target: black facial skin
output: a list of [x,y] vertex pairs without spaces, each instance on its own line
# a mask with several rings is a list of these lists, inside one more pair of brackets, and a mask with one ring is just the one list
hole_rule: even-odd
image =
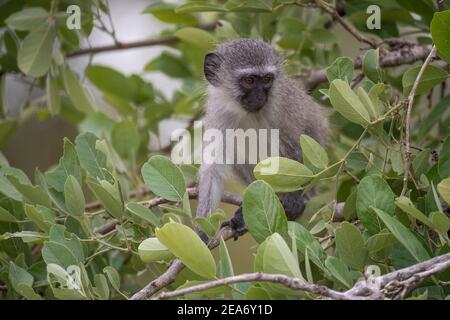
[[247,111],[252,112],[256,112],[260,110],[266,103],[268,99],[268,95],[273,83],[274,76],[271,72],[263,75],[257,75],[253,74],[243,75],[239,80],[239,88],[241,92],[240,101],[243,106]]

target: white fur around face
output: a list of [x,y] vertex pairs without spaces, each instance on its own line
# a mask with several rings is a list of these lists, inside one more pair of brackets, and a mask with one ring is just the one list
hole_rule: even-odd
[[251,67],[247,68],[243,68],[235,70],[235,73],[238,75],[249,74],[259,74],[276,73],[278,70],[277,66],[271,65],[267,65],[265,66]]

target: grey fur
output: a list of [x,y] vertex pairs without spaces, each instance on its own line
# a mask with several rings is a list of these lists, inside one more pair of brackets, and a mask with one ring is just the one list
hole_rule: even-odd
[[[279,129],[280,143],[280,156],[300,161],[302,157],[299,142],[300,134],[307,134],[322,144],[326,143],[328,132],[328,121],[321,108],[304,90],[296,81],[286,76],[282,69],[283,60],[271,45],[259,40],[247,39],[239,39],[220,45],[214,53],[220,58],[220,65],[217,72],[217,80],[213,84],[209,83],[207,90],[206,115],[204,121],[205,129],[215,128],[222,131],[225,136],[225,129]],[[243,183],[248,184],[254,180],[253,171],[254,165],[248,165],[202,164],[200,169],[199,200],[197,215],[204,216],[215,210],[218,206],[222,192],[222,180],[231,174],[240,178]],[[264,73],[268,68],[272,70],[275,76],[266,105],[260,110],[256,112],[247,112],[238,102],[239,89],[237,77],[242,70],[252,70],[256,72]]]

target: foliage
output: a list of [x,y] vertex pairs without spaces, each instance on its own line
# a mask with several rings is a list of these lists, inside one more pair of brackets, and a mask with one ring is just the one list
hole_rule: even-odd
[[[196,225],[213,237],[225,217],[221,210],[206,218],[193,218],[187,185],[195,181],[197,167],[189,165],[178,166],[162,155],[148,155],[149,139],[158,139],[160,120],[181,117],[196,119],[201,111],[203,90],[202,67],[204,54],[218,43],[238,37],[259,37],[271,42],[286,54],[288,72],[294,76],[307,75],[310,70],[325,69],[327,80],[311,94],[330,109],[334,141],[326,148],[307,135],[299,136],[304,163],[282,158],[267,159],[254,168],[256,180],[243,192],[243,214],[249,233],[258,242],[254,271],[287,275],[340,290],[349,289],[361,278],[366,266],[377,266],[383,274],[450,251],[449,233],[450,176],[449,95],[445,96],[449,65],[442,66],[441,61],[450,61],[450,6],[445,2],[440,13],[432,0],[400,1],[365,1],[347,0],[346,17],[358,30],[382,41],[408,32],[416,44],[436,44],[439,58],[425,69],[417,88],[411,126],[413,151],[411,173],[406,192],[402,192],[405,163],[404,152],[406,101],[421,68],[421,64],[382,69],[379,63],[388,48],[366,48],[361,52],[362,82],[353,82],[359,68],[354,60],[342,55],[335,27],[325,28],[332,20],[329,15],[312,6],[310,1],[271,0],[255,1],[188,1],[180,5],[159,2],[151,4],[142,12],[168,24],[163,34],[178,39],[166,45],[171,48],[147,63],[144,72],[160,72],[182,81],[182,87],[169,100],[139,74],[125,75],[108,66],[90,65],[81,76],[70,68],[69,59],[78,52],[95,27],[102,27],[115,38],[114,29],[105,27],[104,19],[110,14],[105,1],[66,1],[0,0],[0,26],[3,30],[0,49],[0,145],[5,145],[16,126],[32,113],[40,118],[59,117],[76,126],[80,133],[74,142],[64,139],[64,152],[58,164],[44,173],[37,170],[31,180],[19,169],[10,167],[4,156],[0,156],[0,297],[12,299],[120,299],[129,297],[143,286],[137,274],[146,269],[157,275],[164,271],[172,258],[177,257],[187,266],[170,288],[184,287],[207,280],[234,275],[233,264],[240,257],[231,255],[222,239],[216,260],[194,231]],[[194,298],[290,298],[313,299],[312,295],[292,291],[278,284],[256,283],[224,286],[190,296]],[[5,77],[14,75],[44,90],[44,96],[28,101],[18,119],[9,113],[5,97]],[[319,191],[298,221],[288,222],[275,192],[286,191],[306,192],[315,186]],[[412,296],[443,299],[450,294],[448,286],[442,286],[439,281],[450,281],[448,272],[431,278],[413,291]],[[376,2],[382,9],[382,30],[368,30],[365,25],[367,6]],[[66,29],[68,2],[81,6],[82,30]],[[87,80],[99,90],[109,110],[101,107],[86,87]],[[219,21],[213,31],[203,28],[207,21]],[[267,171],[267,165],[277,161],[277,170]],[[337,217],[339,203],[343,203],[343,217]],[[105,225],[113,222],[112,228],[102,231]]]

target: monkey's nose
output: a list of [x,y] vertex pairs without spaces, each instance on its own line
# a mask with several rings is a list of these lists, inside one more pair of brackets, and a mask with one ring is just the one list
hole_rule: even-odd
[[252,112],[256,112],[263,108],[267,101],[266,97],[260,97],[262,98],[254,99],[244,99],[243,102],[244,106],[243,106],[247,111]]

